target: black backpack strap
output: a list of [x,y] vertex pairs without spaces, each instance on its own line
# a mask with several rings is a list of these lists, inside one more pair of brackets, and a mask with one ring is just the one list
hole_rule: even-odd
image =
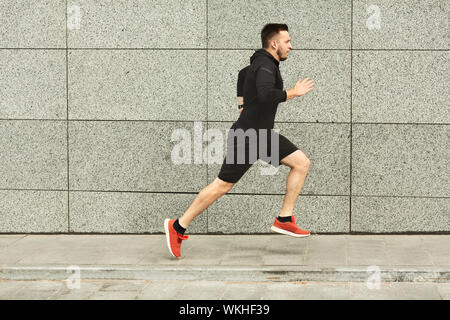
[[[239,97],[243,97],[244,91],[244,87],[245,79],[247,74],[248,68],[249,70],[250,65],[249,65],[239,71],[237,83],[237,96]],[[242,105],[238,105],[238,109],[240,109],[244,107],[243,103]]]
[[250,66],[246,66],[246,67],[240,70],[238,75],[237,88],[237,96],[243,96],[244,90],[244,85],[247,72]]

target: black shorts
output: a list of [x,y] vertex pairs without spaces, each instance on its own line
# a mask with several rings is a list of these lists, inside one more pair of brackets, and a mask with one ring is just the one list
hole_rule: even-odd
[[[218,176],[221,180],[232,183],[236,183],[259,158],[275,167],[279,167],[281,159],[299,149],[294,144],[285,137],[272,129],[265,129],[265,134],[260,131],[262,129],[249,129],[254,134],[249,134],[249,131],[244,129],[240,132],[234,123],[230,131],[227,136],[227,154],[224,160]],[[275,142],[272,148],[272,141]],[[273,158],[271,152],[274,151]],[[233,129],[236,130],[233,134]]]

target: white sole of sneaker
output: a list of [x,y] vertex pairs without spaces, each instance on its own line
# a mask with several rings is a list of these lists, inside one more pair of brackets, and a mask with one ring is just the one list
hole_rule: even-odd
[[274,226],[273,227],[272,225],[271,230],[278,233],[287,235],[295,237],[306,237],[310,235],[311,234],[296,234],[292,232],[281,229]]
[[167,244],[169,252],[173,255],[172,256],[176,257],[173,253],[171,249],[170,242],[169,227],[168,223],[169,224],[170,219],[165,219],[164,224],[165,233],[166,237]]

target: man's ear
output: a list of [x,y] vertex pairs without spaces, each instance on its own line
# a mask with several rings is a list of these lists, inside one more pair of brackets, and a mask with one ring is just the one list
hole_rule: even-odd
[[271,47],[275,50],[277,49],[277,45],[279,45],[279,39],[275,38],[274,38],[269,42],[271,43]]
[[277,49],[280,45],[281,40],[279,39],[278,39],[275,41],[277,45]]

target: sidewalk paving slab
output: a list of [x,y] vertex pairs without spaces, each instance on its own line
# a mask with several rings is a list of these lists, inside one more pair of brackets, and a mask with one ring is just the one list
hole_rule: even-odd
[[277,281],[296,281],[365,282],[374,277],[385,282],[450,282],[450,235],[312,235],[306,238],[296,238],[275,234],[239,235],[192,235],[182,244],[182,257],[177,259],[171,256],[167,249],[165,234],[144,235],[110,234],[49,234],[2,235],[0,237],[0,278],[14,280],[65,280],[78,270],[82,279],[164,280]]
[[69,300],[93,300],[97,299],[108,300],[112,299],[117,300],[337,300],[412,300],[416,299],[425,300],[450,300],[449,283],[421,282],[381,282],[378,287],[374,288],[360,282],[277,282],[265,281],[261,282],[247,281],[212,281],[196,280],[192,281],[174,280],[158,280],[154,281],[142,280],[81,280],[78,288],[68,288],[65,281],[35,280],[31,281],[19,280],[1,280],[0,285],[0,300]]

